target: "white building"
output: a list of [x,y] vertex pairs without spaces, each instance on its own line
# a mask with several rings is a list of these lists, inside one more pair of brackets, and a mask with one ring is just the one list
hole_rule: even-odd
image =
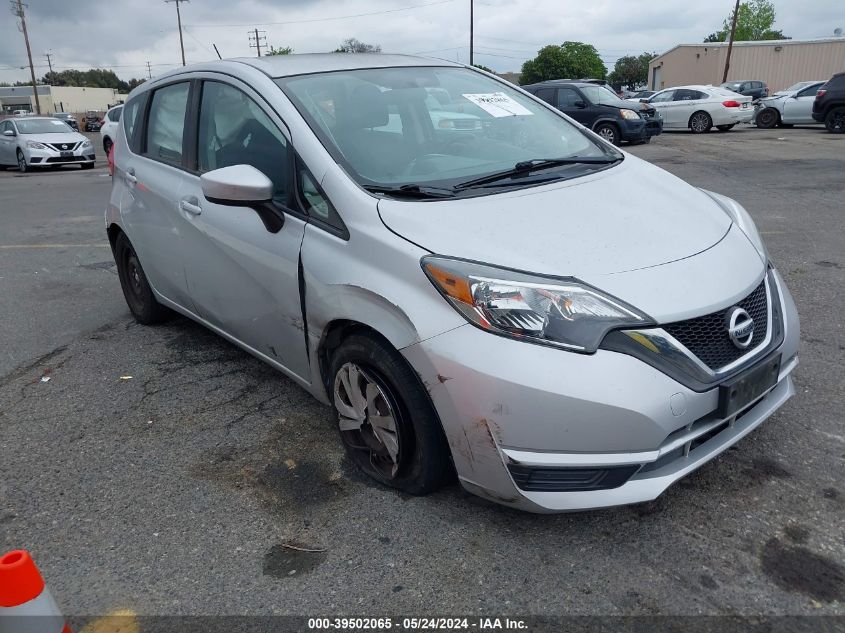
[[[104,112],[111,106],[124,102],[127,95],[119,93],[116,89],[106,88],[93,88],[66,86],[38,86],[38,93],[42,115],[57,112],[85,113],[90,110]],[[17,86],[15,87],[0,87],[0,113],[8,114],[15,110],[25,110],[36,111],[34,94],[31,86]]]

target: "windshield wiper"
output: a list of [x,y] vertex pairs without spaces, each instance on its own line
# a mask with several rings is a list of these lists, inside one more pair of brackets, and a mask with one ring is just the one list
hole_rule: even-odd
[[530,174],[531,172],[556,166],[582,164],[608,165],[622,160],[621,156],[616,158],[606,157],[576,157],[569,157],[542,159],[533,159],[516,163],[512,169],[507,170],[457,184],[454,188],[458,190],[483,185],[505,179]]
[[379,193],[395,197],[414,198],[420,199],[431,198],[449,198],[455,196],[455,192],[451,189],[423,186],[413,183],[408,183],[396,187],[377,185],[364,185],[363,188],[372,193]]

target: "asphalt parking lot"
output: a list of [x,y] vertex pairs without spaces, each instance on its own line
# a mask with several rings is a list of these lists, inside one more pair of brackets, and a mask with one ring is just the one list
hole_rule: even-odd
[[[753,215],[797,302],[802,321],[801,364],[795,374],[797,397],[750,436],[649,504],[554,517],[522,514],[473,498],[455,486],[424,498],[407,497],[369,483],[348,466],[330,423],[329,411],[284,377],[199,326],[180,318],[158,327],[136,326],[125,306],[101,219],[111,184],[105,168],[28,174],[0,173],[0,547],[31,549],[64,614],[95,615],[126,609],[139,614],[517,614],[570,615],[764,614],[845,615],[845,331],[845,232],[841,218],[845,196],[845,138],[814,128],[764,131],[742,126],[729,133],[668,133],[630,151],[699,186],[737,198]],[[608,192],[607,201],[648,210],[649,200],[628,200],[622,192]]]

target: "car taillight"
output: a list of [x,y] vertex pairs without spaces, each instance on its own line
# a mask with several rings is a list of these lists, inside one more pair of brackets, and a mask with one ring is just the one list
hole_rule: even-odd
[[725,107],[731,108],[736,107],[736,108],[740,107],[740,103],[734,100],[727,100],[721,104]]
[[816,95],[816,98],[817,100],[824,96],[825,93],[826,95],[826,89],[819,89]]

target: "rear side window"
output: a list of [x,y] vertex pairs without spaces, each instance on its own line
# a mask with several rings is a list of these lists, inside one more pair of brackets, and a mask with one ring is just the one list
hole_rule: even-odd
[[153,93],[149,111],[149,116],[147,125],[146,146],[145,154],[151,158],[173,164],[180,165],[182,158],[183,138],[189,91],[189,82],[170,85],[159,89]]
[[548,103],[554,105],[554,98],[555,88],[541,88],[536,91],[535,95],[539,98]]
[[250,165],[263,172],[274,184],[274,201],[289,207],[290,155],[285,137],[258,104],[240,90],[230,85],[207,80],[203,85],[198,134],[198,165],[200,173],[224,167],[245,164]]
[[137,144],[134,139],[134,135],[140,109],[140,105],[143,99],[143,94],[127,102],[124,108],[123,123],[126,139],[132,151],[137,151]]
[[109,121],[115,122],[119,121],[121,113],[123,109],[122,107],[112,109],[108,114]]

